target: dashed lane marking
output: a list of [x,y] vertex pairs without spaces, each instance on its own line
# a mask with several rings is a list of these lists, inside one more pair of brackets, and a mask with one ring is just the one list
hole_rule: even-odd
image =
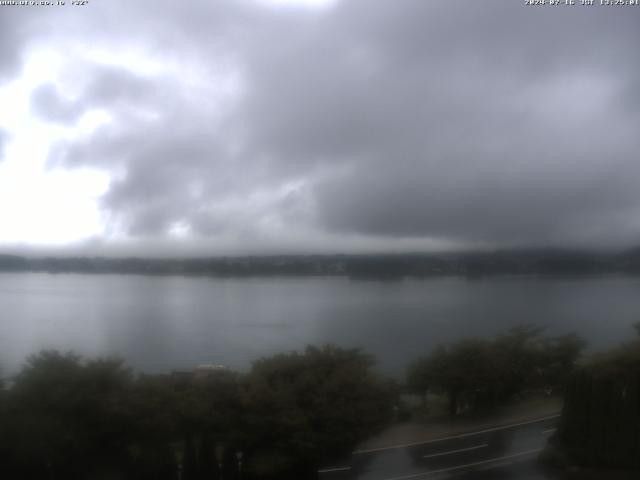
[[453,450],[437,453],[425,455],[424,454],[423,458],[430,458],[447,455],[464,452],[475,450],[488,447],[490,445],[486,444],[481,444],[483,445],[480,445]]

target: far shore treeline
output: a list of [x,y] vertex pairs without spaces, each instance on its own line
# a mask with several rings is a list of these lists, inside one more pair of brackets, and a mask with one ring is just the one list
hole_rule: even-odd
[[303,276],[323,275],[374,278],[422,277],[444,275],[456,275],[474,277],[489,275],[570,275],[597,274],[640,274],[640,248],[612,252],[547,248],[468,252],[395,254],[327,255],[278,255],[187,258],[95,257],[29,257],[14,255],[0,255],[0,272],[102,273],[161,275],[246,276],[270,276],[274,275]]
[[[205,365],[190,371],[156,375],[136,374],[119,359],[106,358],[84,359],[72,353],[43,351],[30,357],[20,371],[0,384],[0,453],[7,478],[122,479],[314,479],[318,468],[346,459],[356,446],[395,420],[448,404],[441,415],[474,415],[530,396],[560,394],[585,345],[575,334],[551,337],[533,326],[519,326],[493,339],[465,339],[440,347],[409,365],[404,385],[382,377],[374,369],[374,358],[358,349],[345,349],[330,345],[276,355],[255,361],[248,372],[238,373],[221,366]],[[401,398],[408,393],[420,395],[426,402],[411,412]]]

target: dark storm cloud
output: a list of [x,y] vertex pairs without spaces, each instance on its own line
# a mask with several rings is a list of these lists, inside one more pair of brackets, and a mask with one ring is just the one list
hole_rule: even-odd
[[638,81],[638,62],[629,46],[638,42],[637,13],[597,10],[530,11],[520,5],[500,3],[434,5],[430,2],[401,2],[405,8],[387,4],[378,9],[366,9],[357,2],[346,2],[328,31],[319,30],[317,39],[296,43],[293,52],[269,57],[257,55],[253,77],[261,83],[250,98],[247,116],[264,148],[277,151],[277,156],[300,162],[341,160],[349,166],[324,182],[316,190],[323,225],[338,231],[394,236],[432,236],[493,243],[535,243],[604,240],[609,236],[638,233],[638,224],[611,219],[617,212],[633,218],[640,200],[633,183],[640,169],[633,159],[638,146],[634,131],[638,112],[624,112],[617,104],[617,96]]
[[[160,58],[189,60],[210,76],[211,89],[190,86],[187,76],[141,76],[122,68],[86,67],[91,79],[74,107],[65,104],[50,90],[35,92],[34,101],[41,113],[51,119],[74,121],[80,104],[83,111],[99,108],[109,111],[113,120],[90,136],[58,147],[51,160],[62,166],[94,165],[115,172],[114,180],[101,205],[119,227],[133,235],[162,235],[178,222],[203,235],[245,231],[276,223],[310,227],[333,234],[394,238],[434,238],[460,242],[500,245],[640,242],[640,195],[634,181],[640,173],[638,134],[640,62],[635,47],[640,39],[640,9],[591,6],[528,8],[520,2],[449,2],[348,0],[326,10],[272,9],[247,2],[194,2],[184,9],[171,2],[154,2],[154,13],[137,6],[124,13],[114,4],[102,5],[98,14],[87,8],[83,26],[105,44],[139,43]],[[214,97],[223,71],[239,77],[237,93]],[[290,207],[297,201],[306,204],[301,210]],[[287,188],[299,184],[293,198]]]
[[123,70],[98,68],[93,70],[87,89],[77,102],[86,110],[93,108],[107,108],[114,120],[86,139],[55,145],[49,160],[50,166],[61,167],[93,166],[117,172],[108,193],[102,199],[103,208],[109,213],[115,228],[135,236],[161,235],[177,223],[187,223],[193,232],[205,234],[239,228],[246,219],[232,211],[221,212],[218,204],[224,201],[227,210],[234,210],[227,204],[235,197],[246,197],[261,184],[259,162],[254,161],[247,170],[229,150],[224,127],[212,112],[206,111],[207,99],[195,98],[176,81],[164,77],[144,78]]

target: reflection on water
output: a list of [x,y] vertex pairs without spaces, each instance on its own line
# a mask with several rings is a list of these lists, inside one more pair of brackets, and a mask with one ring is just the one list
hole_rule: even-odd
[[593,348],[605,347],[624,340],[631,334],[629,325],[640,317],[640,279],[621,277],[561,278],[493,278],[477,281],[455,278],[443,278],[382,282],[352,281],[342,278],[280,278],[224,279],[71,274],[57,275],[24,273],[20,274],[0,274],[0,364],[5,371],[14,371],[27,355],[43,348],[72,349],[84,354],[116,354],[141,370],[156,372],[189,367],[195,364],[213,362],[243,369],[260,356],[301,348],[308,344],[332,342],[346,347],[361,347],[377,357],[384,373],[401,375],[408,362],[442,342],[448,342],[464,336],[492,336],[515,324],[536,323],[547,327],[550,333],[576,331],[587,339]]

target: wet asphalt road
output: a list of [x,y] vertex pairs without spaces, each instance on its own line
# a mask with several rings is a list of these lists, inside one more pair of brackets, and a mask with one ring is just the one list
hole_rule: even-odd
[[540,480],[549,478],[541,468],[536,460],[540,451],[544,448],[557,423],[558,417],[552,416],[541,419],[513,424],[425,442],[396,446],[389,448],[358,451],[354,452],[349,463],[336,468],[320,472],[319,478],[323,480],[400,480],[441,479],[450,478],[471,480],[488,479]]

